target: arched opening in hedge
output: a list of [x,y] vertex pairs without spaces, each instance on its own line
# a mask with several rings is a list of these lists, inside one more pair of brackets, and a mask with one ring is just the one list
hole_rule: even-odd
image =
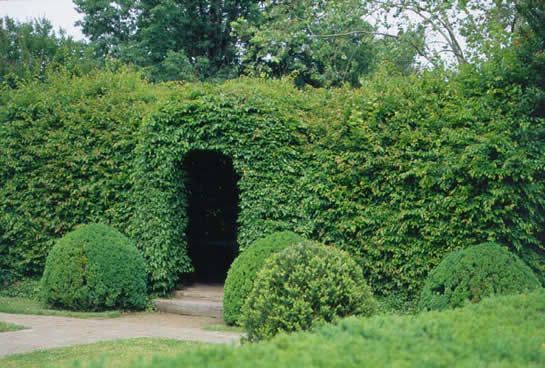
[[[305,207],[316,202],[308,201],[309,193],[302,189],[305,170],[309,165],[304,148],[308,140],[306,127],[293,117],[299,105],[291,102],[283,104],[267,82],[262,88],[254,84],[227,84],[220,86],[187,86],[187,90],[163,105],[150,116],[142,128],[141,140],[137,147],[132,201],[134,206],[128,233],[142,251],[147,264],[150,290],[167,294],[176,284],[189,282],[200,266],[195,261],[194,247],[190,244],[191,228],[191,180],[188,176],[188,160],[195,158],[207,167],[215,167],[213,153],[229,156],[234,173],[238,176],[238,211],[236,223],[236,237],[240,252],[256,240],[277,231],[293,231],[302,235],[310,234],[313,223]],[[285,88],[279,96],[285,97]]]
[[217,283],[224,281],[228,270],[238,252],[237,237],[237,221],[239,205],[239,192],[238,185],[239,177],[233,167],[233,163],[231,158],[217,151],[205,150],[194,150],[187,153],[183,159],[182,168],[185,180],[185,188],[187,199],[187,226],[186,230],[187,248],[194,270],[190,280],[198,282]]

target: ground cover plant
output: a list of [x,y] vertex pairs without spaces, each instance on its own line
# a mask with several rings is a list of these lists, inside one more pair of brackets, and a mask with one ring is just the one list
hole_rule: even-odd
[[15,297],[32,299],[36,299],[39,297],[40,283],[40,279],[34,278],[26,278],[14,282],[0,289],[0,297]]
[[0,321],[0,332],[6,332],[15,331],[23,329],[25,327],[14,324],[4,322]]
[[244,333],[244,331],[242,327],[234,325],[228,325],[224,323],[215,323],[213,324],[207,325],[203,327],[203,330],[208,331],[229,332],[240,333]]
[[298,333],[278,336],[269,341],[235,347],[212,347],[184,353],[175,358],[159,359],[143,366],[156,368],[177,366],[206,367],[325,367],[329,366],[356,367],[403,366],[424,367],[465,367],[490,366],[517,367],[537,367],[545,364],[545,351],[543,347],[545,332],[545,291],[541,290],[532,293],[488,298],[479,303],[453,310],[425,312],[409,316],[382,315],[366,318],[348,318],[335,325],[322,326],[312,332]]
[[110,341],[64,348],[46,350],[23,354],[17,354],[6,357],[0,359],[0,366],[7,368],[90,368],[100,366],[111,368],[127,368],[135,364],[149,364],[156,356],[167,357],[175,356],[182,352],[204,346],[205,344],[166,339],[146,338]]
[[126,309],[142,309],[146,306],[147,300],[146,273],[144,261],[134,244],[127,238],[116,230],[100,223],[81,226],[66,235],[57,242],[50,252],[48,256],[41,285],[41,296],[46,303],[53,306],[76,310],[99,310],[119,308]]
[[270,338],[280,332],[289,332],[307,330],[318,324],[333,322],[340,318],[352,315],[368,316],[376,312],[377,303],[369,287],[363,277],[362,271],[346,252],[316,243],[306,241],[286,248],[270,257],[258,273],[252,289],[243,307],[242,318],[249,341],[256,341]]
[[427,279],[420,297],[419,308],[437,310],[462,306],[469,302],[475,303],[490,295],[519,293],[541,288],[540,282],[529,267],[515,255],[496,243],[485,243],[455,251],[447,255],[441,262],[430,274]]
[[241,309],[252,289],[254,281],[258,272],[262,267],[265,261],[273,254],[295,244],[302,242],[304,238],[292,232],[277,232],[257,240],[235,259],[228,272],[224,287],[223,310],[223,317],[226,323],[231,324],[241,324]]

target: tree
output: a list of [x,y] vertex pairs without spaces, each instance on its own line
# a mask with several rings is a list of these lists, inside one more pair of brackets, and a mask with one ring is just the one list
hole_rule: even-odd
[[516,29],[519,21],[515,7],[515,0],[436,0],[432,1],[422,0],[376,0],[368,3],[368,9],[373,18],[376,25],[393,35],[411,30],[422,30],[426,35],[426,42],[419,54],[424,63],[436,66],[442,64],[458,65],[479,60],[485,58],[497,48],[508,46]]
[[84,43],[75,41],[65,35],[62,31],[58,35],[54,30],[50,22],[45,19],[38,19],[27,22],[18,22],[8,17],[0,18],[0,83],[6,83],[13,88],[19,80],[27,80],[33,78],[44,79],[48,68],[57,67],[63,67],[74,73],[80,74],[97,66],[97,62],[93,57],[91,50]]
[[83,32],[95,45],[102,55],[110,55],[117,56],[119,46],[129,41],[135,35],[137,28],[137,21],[140,11],[137,6],[140,1],[132,0],[118,0],[114,1],[104,0],[73,0],[76,6],[76,10],[84,15],[83,19],[75,24],[81,26]]
[[231,22],[240,17],[254,20],[258,13],[257,0],[119,0],[115,1],[95,0],[75,0],[79,12],[85,14],[81,23],[83,32],[94,42],[103,53],[112,55],[146,68],[154,80],[168,79],[171,75],[163,75],[163,69],[172,65],[173,60],[186,66],[189,64],[196,69],[191,73],[201,78],[225,77],[235,74],[239,64],[237,42],[236,38],[231,35]]
[[522,28],[516,44],[516,59],[518,66],[518,81],[525,89],[527,93],[527,102],[531,107],[531,114],[545,119],[545,9],[545,1],[541,0],[523,0],[517,3],[517,10],[521,16],[526,20],[526,26]]
[[[393,40],[377,40],[375,31],[371,25],[363,19],[366,11],[360,0],[338,0],[334,1],[316,0],[266,0],[261,3],[261,17],[259,22],[255,23],[242,18],[233,23],[234,32],[239,38],[243,52],[242,63],[246,72],[252,75],[262,75],[273,77],[292,75],[298,85],[309,84],[315,86],[334,86],[346,83],[358,86],[360,77],[371,72],[376,65],[380,55],[384,56],[397,47]],[[394,63],[401,62],[400,69],[409,69],[416,51],[399,48]]]

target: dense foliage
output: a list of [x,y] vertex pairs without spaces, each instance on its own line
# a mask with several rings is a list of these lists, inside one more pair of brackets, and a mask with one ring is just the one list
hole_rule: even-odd
[[99,72],[78,78],[61,75],[44,84],[35,82],[0,94],[0,102],[6,107],[0,110],[0,258],[2,274],[39,274],[53,241],[80,223],[103,222],[111,224],[133,239],[146,257],[152,289],[165,292],[192,269],[186,250],[187,202],[182,164],[185,154],[193,150],[213,150],[229,155],[240,178],[238,238],[242,250],[264,234],[287,230],[345,249],[359,261],[372,288],[383,295],[399,290],[415,296],[429,272],[449,250],[492,240],[535,258],[534,266],[543,265],[545,217],[545,122],[534,115],[526,89],[495,79],[494,63],[485,68],[467,67],[459,76],[432,72],[413,77],[376,74],[359,90],[296,90],[290,82],[241,79],[222,84],[148,85],[138,75],[124,70]]
[[96,310],[117,308],[128,309],[141,309],[145,307],[147,300],[146,271],[143,258],[131,241],[113,228],[100,224],[91,224],[82,226],[67,234],[57,242],[48,255],[41,286],[41,295],[44,301],[50,305],[75,310]]
[[101,53],[118,57],[122,60],[138,65],[149,71],[149,76],[155,80],[184,80],[233,77],[238,74],[238,50],[237,39],[232,35],[230,23],[239,17],[243,16],[253,20],[258,14],[258,0],[248,0],[204,1],[200,0],[150,0],[142,1],[128,0],[114,1],[92,0],[75,0],[76,9],[85,16],[80,23],[83,33],[87,35]]
[[412,69],[416,52],[414,47],[408,47],[402,41],[411,40],[420,45],[420,38],[414,33],[408,33],[395,40],[391,38],[377,38],[377,31],[364,18],[367,11],[360,0],[342,0],[332,1],[310,0],[290,0],[288,1],[263,1],[259,22],[242,18],[233,23],[234,32],[240,39],[245,49],[242,56],[242,64],[247,74],[260,76],[277,77],[291,75],[298,86],[308,85],[325,87],[336,86],[346,83],[357,87],[360,83],[360,78],[373,72],[377,66],[385,62],[392,64],[396,70],[407,71]]
[[418,46],[422,47],[422,37],[415,32],[407,32],[400,36],[384,37],[363,18],[367,10],[360,0],[340,0],[332,1],[310,0],[285,1],[231,0],[224,1],[196,0],[110,1],[96,0],[75,0],[76,8],[83,15],[82,30],[101,55],[108,55],[141,67],[153,81],[181,80],[224,80],[244,74],[274,77],[292,76],[298,85],[329,86],[345,84],[358,85],[360,78],[373,72],[379,64],[390,60],[397,70],[411,71]]
[[261,269],[265,261],[273,254],[295,244],[302,242],[304,239],[300,236],[292,232],[286,231],[284,232],[277,232],[255,241],[235,259],[228,272],[224,287],[223,310],[223,317],[225,322],[229,324],[241,324],[241,313],[242,307],[251,291],[257,274]]
[[83,77],[72,77],[70,73],[60,72],[57,76],[50,75],[47,83],[30,82],[14,90],[1,90],[0,95],[0,210],[0,283],[8,279],[25,275],[41,275],[45,259],[55,240],[82,223],[102,222],[113,224],[124,233],[133,209],[131,198],[132,182],[130,177],[133,170],[134,154],[139,126],[146,113],[165,93],[165,87],[151,88],[139,75],[124,69],[115,69],[110,71],[95,72]]
[[309,197],[307,212],[313,214],[314,230],[312,237],[341,247],[360,257],[372,286],[382,293],[403,289],[411,294],[419,290],[421,281],[449,250],[493,240],[520,252],[525,248],[543,252],[545,235],[544,167],[545,163],[545,121],[531,117],[524,103],[527,94],[519,88],[506,83],[501,87],[496,86],[491,69],[469,68],[446,82],[438,73],[429,73],[416,77],[375,77],[350,99],[346,95],[342,118],[328,129],[324,127],[321,141],[315,145],[314,156],[306,162],[318,164],[307,178],[314,197]]
[[320,323],[332,322],[340,318],[352,315],[360,315],[367,316],[376,311],[377,303],[369,287],[365,281],[361,270],[348,254],[338,249],[310,242],[304,242],[280,251],[269,258],[257,275],[254,286],[243,307],[243,323],[250,341],[268,339],[280,332],[289,332],[307,330]]
[[143,127],[143,137],[136,156],[135,189],[136,210],[133,215],[129,232],[142,250],[148,262],[152,288],[159,291],[168,291],[183,273],[192,272],[192,266],[186,250],[187,198],[182,160],[193,150],[207,150],[220,152],[232,158],[234,169],[240,177],[238,184],[239,189],[238,242],[242,251],[264,234],[287,230],[302,234],[309,233],[310,218],[302,211],[306,192],[296,189],[306,165],[302,152],[305,148],[305,123],[298,116],[310,118],[312,114],[309,102],[304,101],[311,95],[299,93],[289,82],[239,80],[219,85],[209,84],[185,85],[153,114]]
[[408,316],[384,315],[367,318],[348,318],[337,324],[320,327],[316,331],[279,336],[269,341],[237,347],[217,346],[192,350],[173,358],[159,358],[143,367],[166,368],[175,366],[184,367],[250,368],[271,367],[329,367],[334,366],[350,368],[373,367],[485,367],[489,366],[508,367],[522,367],[543,366],[545,362],[545,353],[543,345],[545,292],[539,291],[532,294],[489,298],[478,304],[459,309],[440,312],[429,312]]
[[91,48],[81,42],[75,41],[63,34],[56,34],[51,23],[43,18],[27,22],[18,22],[8,17],[0,18],[0,85],[4,83],[11,87],[15,87],[20,83],[30,79],[45,80],[48,71],[58,68],[62,68],[76,74],[88,73],[100,63],[93,57]]
[[515,255],[511,253],[503,247],[494,243],[485,243],[464,249],[455,251],[449,254],[445,258],[430,274],[427,279],[421,295],[419,305],[421,309],[438,310],[463,306],[468,302],[475,303],[490,295],[496,295],[526,292],[542,287],[530,268]]
[[37,278],[28,278],[26,279],[18,280],[5,287],[0,288],[0,297],[19,298],[35,299],[35,300],[39,299],[40,290],[40,286],[41,280]]

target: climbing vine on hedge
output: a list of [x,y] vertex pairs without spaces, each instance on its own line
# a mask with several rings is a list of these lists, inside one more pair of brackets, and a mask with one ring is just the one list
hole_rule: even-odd
[[0,282],[6,270],[19,274],[39,274],[51,243],[79,223],[102,222],[110,224],[134,240],[145,257],[152,289],[165,292],[193,268],[185,250],[186,198],[182,165],[184,155],[193,150],[214,150],[230,156],[239,175],[240,203],[238,240],[242,251],[253,241],[275,231],[289,230],[348,251],[360,264],[371,287],[378,293],[402,291],[415,296],[427,274],[450,250],[491,240],[509,247],[527,260],[542,281],[545,249],[545,121],[531,117],[519,88],[498,84],[478,70],[468,70],[455,76],[433,73],[400,77],[378,74],[357,90],[296,90],[290,82],[243,79],[217,84],[148,85],[136,74],[103,72],[80,78],[59,77],[44,84],[32,84],[0,96],[6,108],[0,109]]
[[30,82],[18,89],[0,91],[0,282],[27,275],[41,275],[47,254],[56,240],[80,224],[99,222],[112,224],[123,232],[133,211],[131,175],[140,124],[147,113],[169,91],[163,86],[152,86],[144,82],[138,74],[125,69],[92,73],[84,77],[73,77],[69,74],[51,75],[47,83]]
[[[209,85],[188,86],[152,116],[144,128],[143,140],[138,153],[137,169],[135,173],[137,210],[132,223],[131,232],[148,261],[151,283],[154,289],[160,291],[168,291],[183,273],[192,272],[191,262],[187,255],[185,234],[187,199],[184,186],[184,173],[180,163],[188,152],[195,150],[208,150],[220,152],[232,158],[234,168],[239,175],[240,202],[238,243],[242,251],[250,242],[275,231],[296,230],[301,233],[308,232],[309,219],[302,211],[301,206],[305,193],[297,189],[306,164],[304,158],[305,128],[301,121],[294,120],[295,100],[285,96],[287,103],[279,102],[278,88],[267,90],[273,83],[234,83],[221,86]],[[291,94],[296,95],[296,91],[291,88]]]
[[524,108],[523,94],[516,88],[497,89],[477,72],[469,71],[447,81],[433,74],[398,78],[378,76],[346,101],[343,118],[337,120],[314,146],[314,156],[308,160],[319,168],[307,171],[307,191],[314,194],[306,212],[312,213],[314,230],[310,237],[344,248],[359,258],[368,279],[376,291],[384,294],[401,290],[413,294],[419,291],[424,278],[449,250],[489,241],[501,243],[517,253],[532,249],[534,270],[543,274],[545,230],[545,121],[531,118]]

